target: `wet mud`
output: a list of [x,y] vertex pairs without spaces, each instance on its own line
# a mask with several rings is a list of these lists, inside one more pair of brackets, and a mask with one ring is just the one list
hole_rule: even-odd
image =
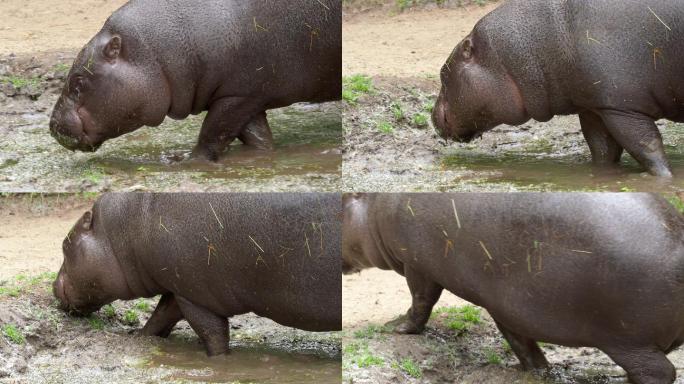
[[501,125],[470,143],[460,143],[441,139],[433,128],[430,116],[440,85],[439,80],[433,76],[411,77],[370,77],[370,90],[358,93],[356,101],[344,103],[343,122],[345,133],[343,184],[345,189],[358,192],[369,191],[551,191],[577,190],[598,191],[647,191],[672,193],[684,191],[684,125],[662,120],[657,123],[665,140],[666,152],[674,170],[675,180],[663,181],[649,175],[626,153],[619,167],[607,170],[592,167],[589,149],[581,133],[578,116],[561,116],[544,123],[532,121],[517,127]]
[[48,126],[50,114],[62,88],[72,57],[67,54],[51,54],[29,59],[6,57],[0,61],[5,67],[5,73],[0,73],[0,134],[3,138],[0,142],[0,191],[27,192],[60,192],[126,190],[175,191],[334,191],[339,189],[340,181],[342,131],[340,117],[342,103],[300,104],[268,112],[276,147],[274,151],[250,150],[237,143],[231,146],[218,163],[190,159],[190,153],[197,140],[204,114],[179,121],[168,119],[158,128],[147,127],[107,142],[95,153],[71,152],[60,146],[50,135]]

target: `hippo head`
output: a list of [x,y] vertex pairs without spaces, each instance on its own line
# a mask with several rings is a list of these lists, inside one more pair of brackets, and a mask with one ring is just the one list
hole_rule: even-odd
[[126,39],[119,35],[101,31],[84,48],[75,60],[61,95],[53,111],[50,123],[51,134],[60,144],[69,149],[91,152],[96,151],[104,141],[128,133],[145,125],[156,126],[162,123],[170,105],[170,92],[159,64],[154,60],[143,59],[134,53],[133,43],[127,45]]
[[486,131],[504,123],[514,125],[523,123],[529,119],[525,110],[519,90],[496,54],[496,50],[489,48],[488,40],[478,37],[478,33],[474,32],[456,46],[441,70],[441,90],[433,111],[433,123],[442,138],[468,142],[479,136]]
[[61,309],[80,315],[87,315],[97,310],[101,307],[119,298],[127,297],[128,288],[121,269],[108,244],[95,237],[93,231],[93,216],[91,212],[86,212],[69,233],[63,242],[63,248],[64,260],[56,280],[53,284],[53,293],[58,300]]

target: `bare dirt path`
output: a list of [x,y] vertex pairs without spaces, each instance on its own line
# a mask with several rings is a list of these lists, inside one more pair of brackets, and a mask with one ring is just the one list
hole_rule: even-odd
[[[368,326],[370,324],[383,324],[405,313],[411,305],[411,296],[405,278],[393,271],[384,271],[377,269],[369,269],[360,273],[343,277],[343,329]],[[435,307],[452,306],[461,306],[469,303],[445,291]]]
[[47,272],[54,272],[58,270],[62,261],[61,242],[76,221],[88,208],[86,203],[80,203],[73,207],[58,209],[48,214],[31,212],[24,207],[6,207],[0,208],[0,251],[0,281],[14,277],[19,274],[30,275],[36,275]]
[[80,49],[102,26],[112,12],[124,4],[128,0],[63,0],[59,1],[49,0],[0,0],[0,14],[3,18],[0,22],[0,55],[13,53],[17,55],[56,51],[71,51]]
[[437,74],[450,52],[459,41],[468,34],[477,21],[496,7],[499,3],[490,3],[484,6],[471,5],[463,8],[414,11],[388,17],[387,11],[372,11],[348,17],[343,24],[343,75],[364,74],[371,76],[415,76],[419,74]]

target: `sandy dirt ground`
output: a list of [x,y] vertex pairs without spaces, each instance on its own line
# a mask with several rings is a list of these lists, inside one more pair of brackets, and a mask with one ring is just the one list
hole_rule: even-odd
[[33,54],[39,52],[66,51],[79,50],[98,31],[112,12],[124,4],[127,0],[62,0],[58,1],[50,0],[1,0],[0,5],[0,14],[2,18],[0,25],[0,56],[13,53],[17,55]]
[[[377,269],[369,269],[356,274],[343,276],[343,329],[364,327],[373,324],[383,324],[392,320],[405,313],[411,305],[411,296],[405,278],[393,271],[384,271]],[[442,295],[435,307],[450,306],[461,306],[469,303],[446,291]]]
[[29,275],[36,275],[51,271],[57,271],[62,261],[61,244],[65,236],[77,220],[88,208],[88,203],[80,203],[77,207],[49,208],[50,212],[29,212],[23,207],[0,207],[0,219],[3,223],[0,228],[0,280],[5,280],[20,274]]
[[496,7],[497,3],[490,3],[484,6],[472,5],[462,8],[415,11],[403,13],[393,16],[388,16],[387,11],[372,10],[345,18],[343,26],[343,75],[362,74],[373,76],[414,76],[422,74],[437,74],[449,54],[460,40],[467,35],[478,20]]

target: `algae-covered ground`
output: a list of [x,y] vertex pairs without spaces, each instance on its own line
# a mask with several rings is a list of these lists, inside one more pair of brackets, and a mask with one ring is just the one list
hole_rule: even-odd
[[676,177],[672,182],[660,180],[647,174],[628,154],[624,155],[619,168],[608,170],[595,169],[592,165],[589,150],[581,133],[577,116],[561,116],[544,123],[532,121],[516,127],[502,125],[470,143],[447,142],[439,137],[433,127],[430,116],[440,85],[436,76],[408,77],[395,77],[351,75],[344,79],[344,93],[345,105],[343,115],[345,142],[343,169],[343,183],[345,190],[356,191],[552,191],[578,190],[599,191],[646,191],[677,192],[684,191],[684,125],[662,120],[657,123],[665,140],[666,150]]
[[342,103],[302,104],[267,112],[277,147],[274,151],[259,151],[246,149],[237,143],[216,163],[190,159],[189,155],[197,139],[204,115],[195,116],[181,121],[166,120],[161,126],[154,128],[147,127],[107,142],[95,153],[83,153],[71,152],[60,146],[49,134],[48,123],[51,112],[61,90],[72,59],[70,55],[51,54],[28,59],[10,57],[0,58],[0,184],[0,191],[58,192],[124,190],[181,191],[339,191],[340,179],[342,131],[340,118]]

